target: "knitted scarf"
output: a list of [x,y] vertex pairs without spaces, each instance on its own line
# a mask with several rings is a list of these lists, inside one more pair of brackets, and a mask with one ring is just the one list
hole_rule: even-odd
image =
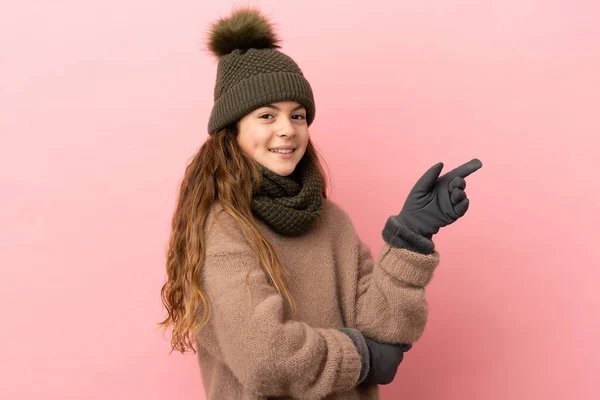
[[284,236],[297,236],[307,232],[321,213],[322,199],[322,180],[317,168],[307,157],[303,157],[292,174],[286,177],[281,176],[259,164],[262,174],[262,185],[255,193],[252,200],[252,210],[254,215],[278,233]]

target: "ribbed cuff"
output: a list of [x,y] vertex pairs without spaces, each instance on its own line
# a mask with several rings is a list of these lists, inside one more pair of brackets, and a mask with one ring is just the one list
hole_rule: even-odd
[[340,332],[340,336],[346,340],[350,339],[349,345],[344,345],[342,351],[342,356],[343,358],[341,362],[342,365],[338,373],[338,377],[333,384],[332,392],[344,392],[350,390],[355,387],[361,374],[362,364],[362,357],[357,350],[356,346],[349,336],[344,332]]
[[361,357],[361,370],[358,381],[356,384],[357,385],[361,384],[367,376],[370,370],[370,360],[369,349],[363,335],[360,331],[355,329],[342,327],[337,329],[343,332],[351,338],[357,350]]
[[386,222],[385,226],[382,232],[382,237],[386,243],[397,248],[401,248],[427,255],[433,253],[435,248],[433,241],[412,231],[398,221],[397,216],[390,216]]
[[425,287],[431,280],[435,269],[439,264],[439,253],[437,252],[427,255],[416,252],[403,248],[396,248],[387,243],[383,248],[380,254],[380,267],[384,269],[389,274],[402,281],[418,287]]

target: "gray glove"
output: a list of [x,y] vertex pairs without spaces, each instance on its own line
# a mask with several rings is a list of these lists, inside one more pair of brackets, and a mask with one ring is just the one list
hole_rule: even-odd
[[369,349],[370,357],[370,370],[362,384],[367,385],[376,384],[385,385],[392,382],[397,372],[399,365],[403,360],[404,352],[408,351],[412,348],[412,344],[390,344],[380,343],[365,337],[365,340]]
[[464,190],[466,186],[465,178],[482,167],[481,160],[473,159],[438,178],[443,166],[442,162],[437,163],[426,172],[417,182],[409,194],[398,217],[398,221],[414,232],[429,239],[443,227],[452,223],[465,214],[469,206],[469,201]]
[[367,385],[376,384],[385,385],[392,382],[396,374],[399,364],[403,361],[404,353],[408,351],[412,348],[412,344],[392,344],[380,343],[365,337],[360,331],[350,328],[340,328],[340,330],[348,335],[352,340],[361,356],[362,366],[357,386],[361,384]]
[[382,235],[385,241],[397,247],[402,247],[428,254],[433,251],[432,237],[442,227],[453,223],[467,212],[469,205],[469,200],[464,190],[466,186],[465,178],[482,167],[481,160],[474,159],[439,177],[440,172],[443,168],[443,163],[439,162],[433,166],[419,179],[410,192],[400,213],[389,218],[383,231]]

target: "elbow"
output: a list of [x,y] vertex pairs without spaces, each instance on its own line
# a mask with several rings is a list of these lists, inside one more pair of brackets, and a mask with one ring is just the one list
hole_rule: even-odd
[[426,325],[428,313],[426,306],[397,309],[392,310],[388,313],[383,313],[376,318],[368,319],[361,319],[357,320],[357,328],[365,335],[372,339],[389,343],[414,343],[421,337],[424,332]]
[[413,343],[420,339],[424,332],[427,320],[427,308],[412,312],[406,312],[397,319],[397,324],[396,331],[399,332],[401,337],[397,338],[404,343]]

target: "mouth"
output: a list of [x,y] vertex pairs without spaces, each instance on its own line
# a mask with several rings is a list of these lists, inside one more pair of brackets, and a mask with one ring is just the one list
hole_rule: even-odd
[[296,150],[296,149],[291,150],[293,151],[286,150],[285,152],[281,151],[279,151],[269,150],[269,152],[277,157],[285,159],[288,159],[292,157]]

